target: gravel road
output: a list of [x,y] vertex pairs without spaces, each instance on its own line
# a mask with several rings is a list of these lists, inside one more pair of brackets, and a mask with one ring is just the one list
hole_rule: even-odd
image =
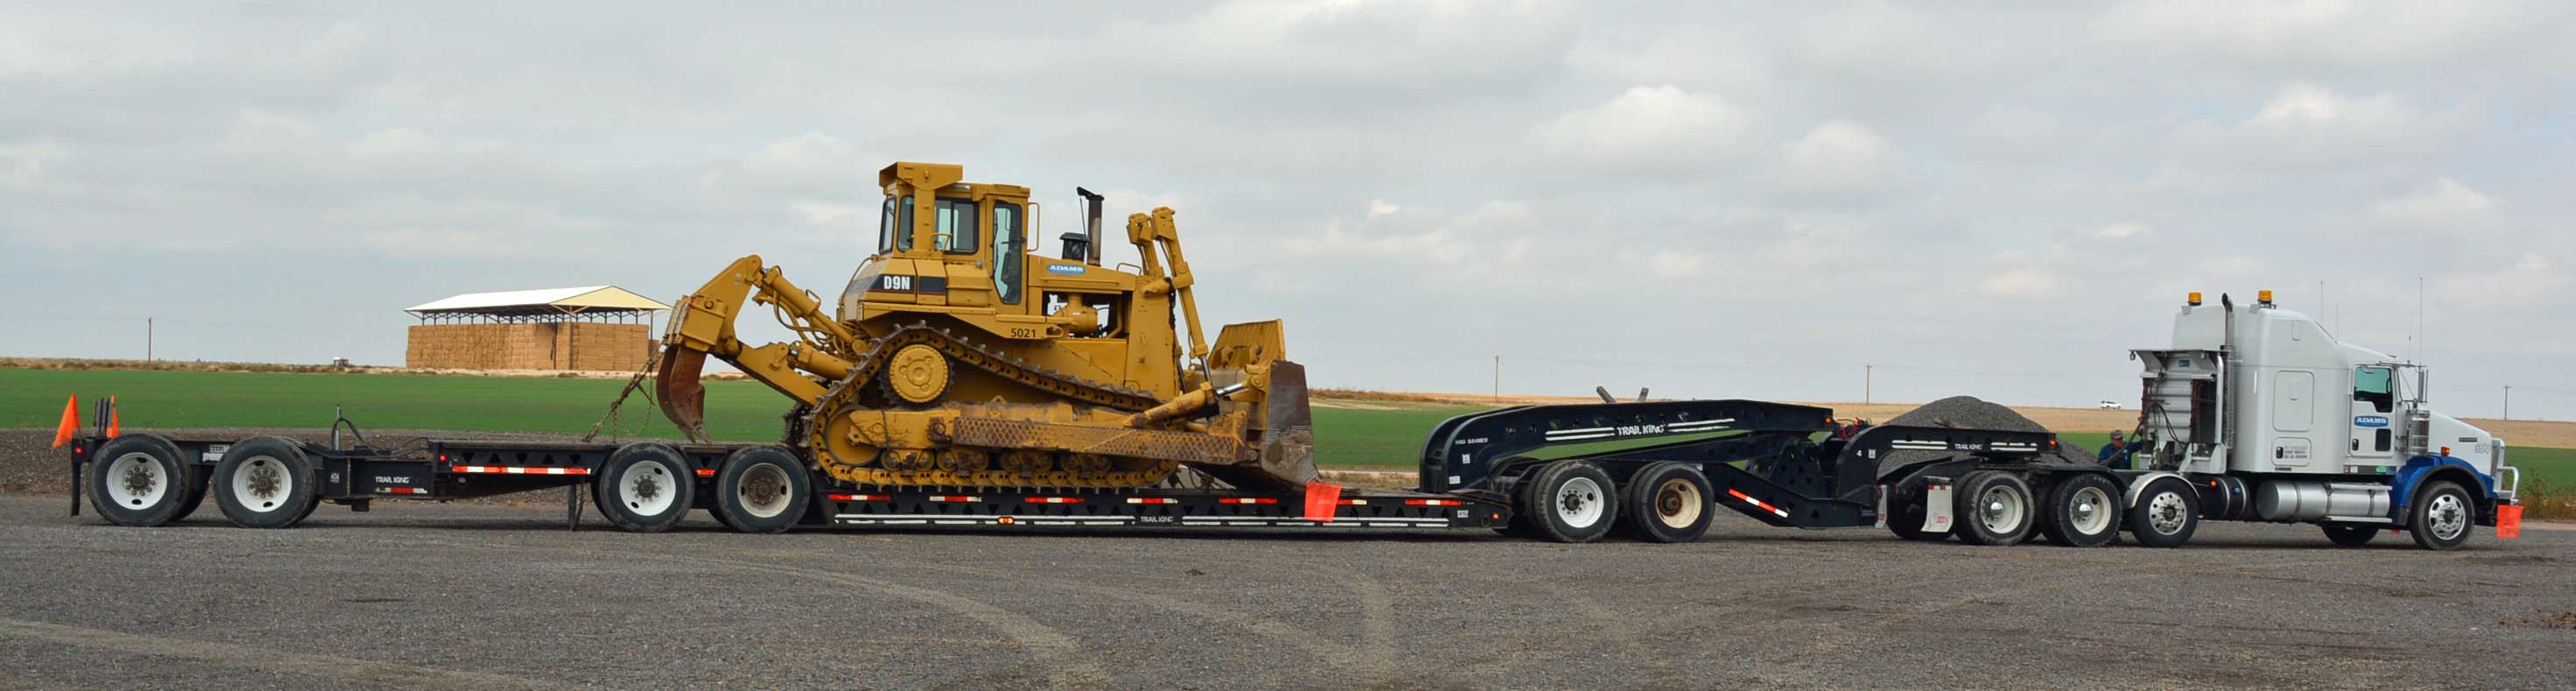
[[1247,535],[1140,531],[1085,536],[916,531],[732,535],[699,516],[671,535],[563,530],[558,507],[386,504],[365,515],[327,506],[302,527],[275,532],[229,528],[210,506],[182,525],[136,530],[65,516],[63,496],[0,499],[0,687],[446,688],[751,686],[1400,687],[1800,687],[2555,686],[2576,675],[2576,630],[2561,627],[2576,601],[2576,531],[2531,528],[2513,542],[2481,536],[2460,552],[2424,553],[2395,538],[2362,549],[2334,549],[2310,526],[2213,524],[2183,550],[1905,543],[1877,530],[1789,531],[1724,514],[1707,540],[1687,545],[1531,543],[1468,531],[1363,536],[1286,532]]

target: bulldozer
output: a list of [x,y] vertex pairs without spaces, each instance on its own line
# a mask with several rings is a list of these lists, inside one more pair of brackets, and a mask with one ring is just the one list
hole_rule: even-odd
[[[963,167],[951,164],[896,162],[879,171],[883,200],[877,251],[860,265],[828,315],[819,295],[799,287],[757,255],[741,257],[679,303],[661,339],[654,384],[663,413],[692,438],[704,436],[704,362],[711,355],[791,399],[782,442],[825,474],[854,487],[1057,488],[1110,490],[1161,486],[1186,467],[1245,489],[1290,489],[1316,479],[1304,368],[1284,358],[1284,329],[1278,320],[1223,326],[1212,346],[1204,339],[1189,271],[1168,206],[1127,217],[1127,238],[1141,256],[1139,265],[1101,266],[1102,196],[1077,187],[1085,228],[1062,236],[1062,253],[1051,258],[1033,244],[1041,209],[1024,186],[964,182]],[[744,310],[767,305],[795,340],[754,346],[739,340],[734,321]]]

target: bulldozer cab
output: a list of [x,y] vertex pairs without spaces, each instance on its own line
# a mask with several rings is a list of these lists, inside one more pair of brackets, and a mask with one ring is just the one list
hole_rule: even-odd
[[877,250],[854,274],[841,301],[839,319],[857,322],[863,315],[862,302],[959,307],[989,307],[999,314],[1028,314],[1033,311],[1027,298],[1026,256],[1031,208],[1027,187],[961,182],[962,166],[922,163],[896,163],[881,170],[879,178],[884,197],[881,207]]

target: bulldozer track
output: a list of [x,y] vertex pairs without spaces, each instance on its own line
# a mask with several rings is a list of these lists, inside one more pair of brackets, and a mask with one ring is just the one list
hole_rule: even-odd
[[[1162,402],[1148,392],[1098,383],[1038,367],[956,337],[949,329],[920,322],[877,339],[855,359],[848,375],[833,383],[813,405],[789,411],[787,442],[811,456],[824,471],[841,480],[861,485],[912,486],[1117,488],[1151,486],[1176,472],[1179,462],[1135,459],[1130,464],[1144,467],[1118,472],[1074,472],[1062,468],[1070,454],[1050,454],[1054,470],[1031,472],[1005,469],[960,472],[937,468],[899,470],[867,466],[876,459],[843,459],[831,456],[823,436],[830,418],[866,409],[857,398],[877,380],[892,352],[914,344],[933,346],[952,361],[1072,401],[1128,411],[1142,411]],[[1008,449],[986,449],[996,455]]]

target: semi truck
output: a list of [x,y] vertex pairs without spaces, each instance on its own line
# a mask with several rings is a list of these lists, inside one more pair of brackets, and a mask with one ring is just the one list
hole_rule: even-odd
[[[1903,539],[2007,546],[2036,538],[2067,546],[2110,545],[2183,546],[2203,520],[2317,523],[2333,543],[2358,546],[2384,530],[2404,530],[2424,549],[2457,549],[2479,525],[2514,536],[2519,473],[2506,463],[2505,441],[2428,407],[2425,367],[2332,339],[2311,317],[2273,305],[2268,294],[2244,310],[2225,297],[2207,306],[2194,293],[2175,320],[2171,347],[2132,352],[2144,365],[2136,460],[2124,467],[2070,460],[2051,433],[1859,423],[1817,406],[1746,400],[1635,401],[1505,407],[1451,418],[1432,429],[1421,448],[1413,487],[1399,491],[1349,489],[1326,483],[1177,486],[865,486],[826,476],[784,444],[636,442],[552,443],[430,439],[411,449],[379,449],[346,417],[333,421],[328,444],[275,437],[229,439],[84,427],[69,413],[57,441],[69,449],[73,516],[84,504],[115,525],[155,526],[186,518],[211,494],[226,519],[245,528],[291,528],[324,503],[365,511],[377,500],[451,500],[565,487],[569,521],[591,506],[624,531],[662,532],[699,510],[733,530],[756,533],[835,527],[957,528],[986,530],[1177,529],[1488,529],[1532,539],[1581,544],[1614,535],[1652,542],[1697,541],[1723,508],[1772,526],[1812,529],[1878,526]],[[93,418],[115,420],[113,404],[101,404]]]

